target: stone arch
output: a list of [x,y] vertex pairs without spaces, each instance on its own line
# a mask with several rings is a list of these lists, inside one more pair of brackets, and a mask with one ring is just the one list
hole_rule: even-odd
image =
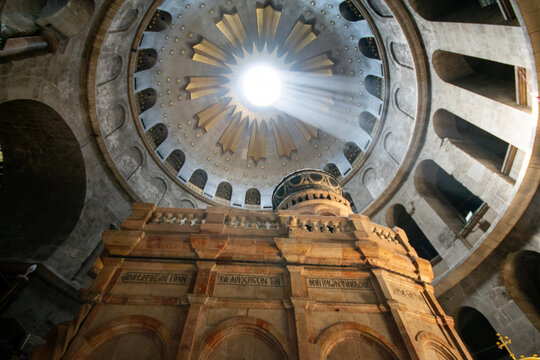
[[95,5],[93,0],[74,0],[56,1],[34,0],[27,1],[15,0],[8,0],[4,6],[2,13],[1,22],[6,25],[6,29],[2,32],[9,37],[25,35],[31,35],[37,32],[41,29],[51,27],[58,33],[67,38],[71,38],[84,29],[92,17]]
[[137,146],[132,146],[122,153],[117,162],[117,166],[120,172],[127,181],[139,170],[142,165],[144,160],[144,156],[142,150]]
[[437,251],[413,218],[406,210],[404,206],[400,204],[394,204],[388,208],[386,215],[386,222],[389,227],[398,227],[404,230],[407,235],[410,245],[417,251],[417,255],[432,262],[440,257]]
[[97,73],[97,87],[102,86],[115,80],[118,79],[122,72],[123,68],[123,60],[121,56],[116,56],[106,59],[108,60],[106,66],[100,66],[101,71]]
[[226,182],[221,182],[218,186],[215,195],[217,197],[225,200],[230,201],[232,197],[232,186],[230,183]]
[[340,3],[339,8],[340,13],[343,17],[344,18],[349,21],[354,22],[365,19],[363,17],[358,10],[350,1],[351,0],[347,0]]
[[148,25],[145,31],[152,32],[159,32],[164,30],[169,27],[172,21],[172,15],[166,11],[159,9],[157,9],[154,14],[150,20]]
[[499,24],[517,25],[517,22],[510,20],[516,18],[510,3],[502,0],[500,9],[496,2],[492,2],[486,6],[482,6],[480,1],[475,1],[450,0],[442,2],[436,2],[429,0],[411,0],[410,3],[414,10],[425,19],[429,21],[459,22],[468,23],[475,23],[501,25]]
[[[66,354],[66,358],[77,360],[85,360],[90,358],[93,352],[103,345],[109,340],[119,336],[130,334],[141,334],[150,338],[159,349],[160,359],[165,359],[169,358],[170,351],[168,347],[171,336],[169,330],[158,320],[149,316],[139,315],[132,315],[113,320],[95,330],[91,333],[81,338],[75,338],[69,350]],[[108,336],[102,336],[105,332]]]
[[358,214],[358,211],[356,207],[352,198],[352,197],[349,192],[344,192],[343,195],[344,198],[349,202],[350,206],[354,213]]
[[205,171],[201,169],[196,169],[191,176],[188,184],[193,188],[201,192],[203,191],[208,179],[208,175],[207,175],[206,171]]
[[540,253],[528,250],[524,250],[508,255],[504,262],[502,272],[501,271],[503,283],[509,295],[536,328],[540,331]]
[[341,172],[340,171],[337,166],[333,163],[327,163],[323,169],[323,171],[324,171],[330,174],[336,178],[336,179],[340,179],[342,176]]
[[393,132],[392,131],[388,131],[383,137],[383,147],[385,151],[388,155],[393,161],[396,165],[399,165],[398,156],[397,154],[393,154],[392,151],[393,146],[391,145],[392,143]]
[[369,112],[365,111],[363,111],[359,116],[359,125],[369,136],[373,137],[373,133],[377,123],[377,117]]
[[493,346],[498,340],[497,333],[487,318],[481,312],[474,308],[470,307],[463,307],[459,312],[457,318],[456,328],[466,346],[470,352],[476,355],[475,360],[490,360],[502,358],[509,354],[505,351]]
[[463,358],[457,354],[455,350],[446,345],[445,341],[439,337],[431,333],[424,331],[420,331],[416,336],[416,341],[421,344],[421,350],[423,353],[423,358],[427,359],[440,360],[457,360]]
[[139,14],[139,9],[132,8],[125,11],[122,15],[115,17],[112,24],[111,23],[111,28],[110,33],[124,32],[129,30],[135,24]]
[[[162,177],[158,176],[154,176],[149,184],[146,188],[147,192],[150,197],[149,202],[155,203],[157,207],[161,205],[160,204],[166,193],[168,189],[167,183]],[[152,190],[152,186],[154,189],[156,190]]]
[[115,108],[111,109],[103,116],[103,120],[100,124],[104,139],[123,127],[126,122],[127,118],[127,114],[126,110],[124,106],[119,103]]
[[319,358],[322,360],[328,359],[333,349],[338,345],[346,341],[357,341],[365,345],[366,349],[372,353],[368,355],[375,356],[380,355],[378,358],[366,356],[366,358],[373,359],[381,359],[398,360],[398,351],[392,343],[382,335],[367,326],[352,322],[342,322],[331,326],[325,330],[319,337],[316,342],[320,350],[320,354]]
[[189,208],[196,209],[197,207],[195,203],[192,200],[188,199],[182,199],[180,202],[180,208]]
[[147,88],[136,93],[135,95],[137,112],[139,115],[146,111],[154,106],[157,100],[157,93],[155,89],[151,88]]
[[276,355],[276,359],[288,359],[289,356],[284,345],[287,344],[286,338],[271,324],[261,319],[248,316],[236,317],[223,321],[208,332],[201,345],[201,352],[199,358],[203,360],[211,359],[212,355],[219,345],[231,340],[242,336],[247,337],[255,337],[261,339]]
[[371,37],[365,37],[367,38],[362,38],[360,39],[358,44],[360,52],[365,56],[369,58],[374,59],[381,60],[380,54],[378,48],[375,38]]
[[436,49],[432,56],[432,62],[436,72],[440,78],[444,81],[467,90],[486,97],[503,104],[516,106],[516,91],[515,70],[513,66],[489,60]]
[[135,72],[147,70],[151,68],[157,63],[158,57],[157,51],[151,48],[143,49],[138,50],[137,54],[136,67]]
[[175,174],[175,175],[179,173],[185,162],[185,155],[183,151],[178,149],[176,149],[169,155],[165,161],[165,165],[171,172]]
[[393,17],[392,13],[391,12],[386,5],[383,0],[368,0],[367,2],[369,6],[373,11],[375,13],[379,16],[384,18],[388,18]]
[[391,41],[389,46],[391,58],[395,63],[406,68],[410,69],[414,69],[413,61],[411,56],[409,48],[406,44],[393,41]]
[[[93,14],[95,5],[93,0],[69,0],[64,2],[52,1],[48,2],[49,5],[43,8],[41,17],[35,21],[40,27],[45,28],[50,26],[61,33],[66,37],[70,38],[76,35],[84,29],[90,20]],[[63,6],[60,7],[56,4],[61,4],[63,2]]]
[[0,241],[4,257],[14,256],[32,259],[34,253],[45,256],[65,240],[76,226],[84,205],[86,194],[86,170],[80,144],[65,120],[54,109],[39,101],[18,99],[0,104],[0,143],[2,147],[4,171],[0,191]]
[[351,165],[353,165],[358,158],[359,158],[362,153],[362,151],[358,145],[353,142],[347,142],[344,147],[343,149],[343,153],[346,158]]
[[154,150],[156,149],[164,142],[168,135],[168,131],[166,126],[162,123],[158,123],[151,128],[146,132],[146,135],[149,141],[149,142]]
[[382,78],[374,75],[367,75],[364,81],[364,85],[367,91],[367,92],[381,100],[383,99],[383,88],[384,84]]
[[414,184],[417,191],[446,224],[456,233],[460,233],[466,223],[470,213],[474,214],[483,204],[482,200],[460,183],[451,175],[447,173],[432,160],[423,160],[417,167],[414,174]]
[[509,148],[509,144],[503,140],[478,127],[471,123],[444,109],[438,109],[433,116],[433,126],[436,134],[442,139],[448,139],[457,147],[461,150],[474,158],[485,166],[496,172],[501,172],[504,164],[507,152]]
[[403,88],[398,84],[396,84],[393,89],[393,103],[398,110],[405,115],[411,119],[415,119],[415,109],[411,107],[415,105],[415,101],[414,96],[410,90]]
[[261,203],[261,196],[259,190],[255,188],[251,188],[246,191],[245,200],[245,205],[260,205]]

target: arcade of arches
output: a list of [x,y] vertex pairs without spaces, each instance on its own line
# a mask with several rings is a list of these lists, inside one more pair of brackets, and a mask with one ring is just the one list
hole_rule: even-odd
[[[287,279],[285,295],[277,295],[272,285],[255,293],[274,307],[274,317],[254,308],[243,312],[226,302],[224,314],[206,313],[205,338],[190,339],[200,358],[238,358],[244,348],[262,349],[260,358],[354,358],[371,352],[373,359],[401,358],[407,340],[396,340],[396,329],[379,330],[375,314],[346,318],[344,303],[382,304],[381,293],[370,299],[364,293],[309,290],[302,280],[325,277],[312,268],[291,266],[321,256],[310,242],[336,237],[345,243],[354,219],[368,219],[386,230],[376,235],[386,239],[404,229],[408,238],[407,262],[422,257],[433,272],[433,291],[445,314],[454,318],[456,332],[474,359],[502,359],[505,355],[492,349],[493,332],[509,336],[516,355],[540,353],[539,225],[540,211],[539,65],[540,61],[539,0],[369,0],[154,0],[6,0],[0,2],[0,193],[1,291],[9,296],[0,303],[0,333],[0,352],[28,354],[61,322],[73,330],[85,322],[80,305],[108,301],[110,325],[94,323],[93,330],[115,333],[107,342],[90,332],[74,358],[122,358],[131,344],[147,344],[139,357],[168,358],[177,350],[169,347],[183,339],[180,329],[161,319],[157,307],[144,315],[134,312],[134,303],[118,309],[127,293],[174,302],[176,319],[184,324],[200,310],[233,295],[194,289],[196,277],[178,278],[179,283],[156,288],[156,295],[133,280],[112,297],[92,298],[89,288],[115,266],[126,273],[160,273],[149,264],[135,270],[110,264],[136,250],[141,257],[162,256],[170,251],[192,263],[170,268],[173,274],[208,274],[214,290],[215,275],[234,262],[236,273],[250,261],[264,263],[283,255],[281,270],[246,272],[269,279]],[[240,75],[263,60],[275,67],[285,84],[277,101],[268,107],[252,105],[240,90]],[[275,188],[285,177],[304,168],[331,174],[342,191],[338,197],[315,190],[283,199],[284,208],[273,216]],[[412,341],[419,358],[460,359],[459,340],[448,347],[434,331],[421,330]],[[297,343],[283,334],[290,315],[301,308],[309,312],[325,309],[336,316],[306,329],[308,344]],[[146,226],[170,226],[170,235],[159,233],[128,249],[123,236],[101,235],[132,231],[134,242],[142,229],[134,219],[141,203],[157,206]],[[315,207],[319,214],[348,220],[300,220],[288,234],[278,232],[292,206],[305,216]],[[178,227],[192,238],[181,245],[167,242]],[[342,255],[342,267],[360,246],[339,250],[327,245]],[[249,255],[233,256],[268,235]],[[200,259],[212,259],[220,271],[206,268]],[[39,266],[27,278],[20,277],[32,263]],[[220,235],[211,241],[202,236],[203,230]],[[231,336],[216,330],[231,323]],[[366,274],[385,267],[374,261]],[[415,281],[429,287],[430,280],[419,278]],[[186,286],[181,294],[169,289]],[[275,315],[286,307],[289,315]],[[254,238],[239,241],[242,233]]]

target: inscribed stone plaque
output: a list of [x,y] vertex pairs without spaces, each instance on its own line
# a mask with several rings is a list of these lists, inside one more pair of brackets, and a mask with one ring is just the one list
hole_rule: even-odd
[[192,272],[138,271],[126,271],[120,275],[113,288],[111,293],[114,295],[144,296],[177,297],[187,294],[192,278]]
[[156,273],[134,272],[127,272],[121,276],[121,281],[125,283],[135,283],[158,284],[178,284],[183,285],[187,284],[191,274],[173,273]]
[[363,303],[369,304],[377,302],[371,283],[369,279],[363,278],[306,278],[306,280],[310,296],[314,299],[319,301],[338,302]]
[[431,312],[424,298],[420,289],[416,289],[400,286],[392,286],[392,292],[395,298],[404,304],[409,308],[425,313],[429,313]]
[[283,279],[281,275],[248,274],[218,273],[216,276],[214,291],[214,295],[218,297],[239,298],[268,299],[279,299],[283,298]]

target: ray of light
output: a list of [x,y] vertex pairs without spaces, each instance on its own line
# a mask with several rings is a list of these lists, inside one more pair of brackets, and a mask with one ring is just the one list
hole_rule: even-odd
[[[358,125],[353,125],[337,117],[335,109],[355,108],[355,105],[346,100],[356,95],[349,89],[357,89],[358,85],[356,80],[352,80],[342,77],[335,76],[331,78],[324,76],[319,76],[318,82],[316,75],[310,75],[310,81],[306,82],[303,76],[289,76],[286,81],[287,85],[284,90],[284,96],[272,106],[292,117],[312,127],[317,128],[338,138],[346,140],[353,136],[358,145],[364,150],[371,141],[371,137],[362,129]],[[334,101],[332,106],[328,105],[328,94],[333,95]],[[352,118],[348,114],[347,119]],[[305,135],[301,128],[299,128],[304,135]],[[305,84],[309,82],[311,86]],[[295,80],[299,80],[297,84]]]

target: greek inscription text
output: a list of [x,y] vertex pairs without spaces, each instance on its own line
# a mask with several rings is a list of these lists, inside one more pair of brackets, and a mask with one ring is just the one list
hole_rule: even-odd
[[129,283],[142,283],[165,284],[178,284],[183,285],[188,284],[189,274],[167,273],[148,273],[132,272],[128,272],[123,274],[121,278],[122,282]]

